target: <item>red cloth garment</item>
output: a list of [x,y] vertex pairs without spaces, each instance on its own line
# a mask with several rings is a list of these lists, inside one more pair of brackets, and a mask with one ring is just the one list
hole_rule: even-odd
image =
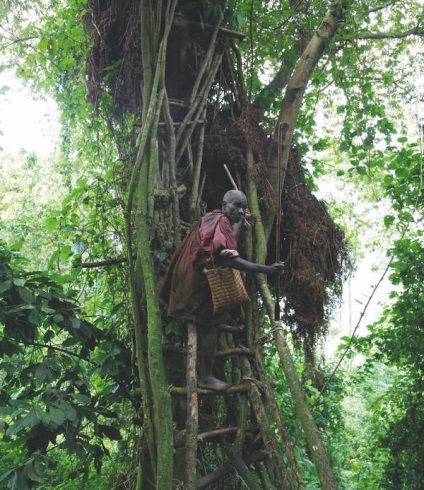
[[237,250],[237,244],[231,222],[229,220],[220,210],[215,210],[212,212],[207,214],[202,218],[199,230],[201,246],[205,252],[212,254],[218,253],[223,249],[230,249]]
[[238,249],[231,222],[219,209],[205,215],[183,240],[173,255],[165,277],[164,283],[159,296],[168,306],[168,316],[181,320],[190,321],[205,325],[217,324],[225,319],[226,314],[214,315],[210,288],[203,270],[205,265],[212,256],[218,260],[220,251],[224,249]]

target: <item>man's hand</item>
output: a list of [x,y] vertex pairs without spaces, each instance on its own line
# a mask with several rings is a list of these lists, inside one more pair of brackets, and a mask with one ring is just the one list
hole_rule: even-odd
[[267,266],[268,270],[267,274],[270,275],[275,275],[282,274],[284,271],[284,262],[277,262],[269,266]]

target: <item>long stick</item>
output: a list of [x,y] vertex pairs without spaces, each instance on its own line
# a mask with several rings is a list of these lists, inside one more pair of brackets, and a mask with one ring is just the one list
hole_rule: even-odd
[[184,488],[188,490],[195,490],[196,486],[196,479],[197,445],[198,425],[199,421],[198,398],[196,372],[197,346],[197,332],[195,323],[189,322],[188,325],[187,364],[187,414],[185,447],[186,451],[186,479]]
[[228,168],[226,164],[223,164],[223,166],[233,186],[234,190],[238,190],[238,188]]
[[[276,248],[276,262],[280,262],[280,250],[281,242],[280,244],[281,226],[281,188],[282,184],[281,171],[281,159],[282,133],[283,125],[281,122],[278,126],[277,137],[277,187],[275,207],[276,213],[276,240],[275,244]],[[276,290],[275,313],[275,321],[280,321],[280,278],[281,277],[277,276]]]

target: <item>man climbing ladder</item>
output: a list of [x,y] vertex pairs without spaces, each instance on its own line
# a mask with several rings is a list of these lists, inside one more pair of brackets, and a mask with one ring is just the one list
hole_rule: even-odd
[[228,321],[228,310],[214,312],[212,297],[210,287],[204,271],[205,267],[212,262],[216,265],[243,271],[275,275],[283,272],[284,265],[281,261],[268,266],[258,264],[242,259],[239,255],[234,231],[234,227],[242,221],[248,209],[246,196],[242,192],[235,190],[230,190],[224,195],[221,210],[217,209],[203,216],[181,243],[175,252],[169,265],[160,297],[168,304],[168,316],[194,324],[201,329],[200,351],[201,359],[199,386],[216,391],[226,391],[229,385],[215,377],[213,373],[213,363],[217,345],[219,325]]

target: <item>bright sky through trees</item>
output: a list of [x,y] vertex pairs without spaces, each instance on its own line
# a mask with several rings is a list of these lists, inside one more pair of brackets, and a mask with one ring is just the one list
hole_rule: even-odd
[[40,156],[46,156],[54,152],[59,138],[59,115],[53,101],[42,98],[35,99],[33,94],[17,79],[11,73],[3,72],[0,76],[0,87],[7,87],[0,96],[0,131],[4,134],[0,135],[0,145],[5,153],[12,154],[16,153],[23,149],[29,152],[33,152]]

